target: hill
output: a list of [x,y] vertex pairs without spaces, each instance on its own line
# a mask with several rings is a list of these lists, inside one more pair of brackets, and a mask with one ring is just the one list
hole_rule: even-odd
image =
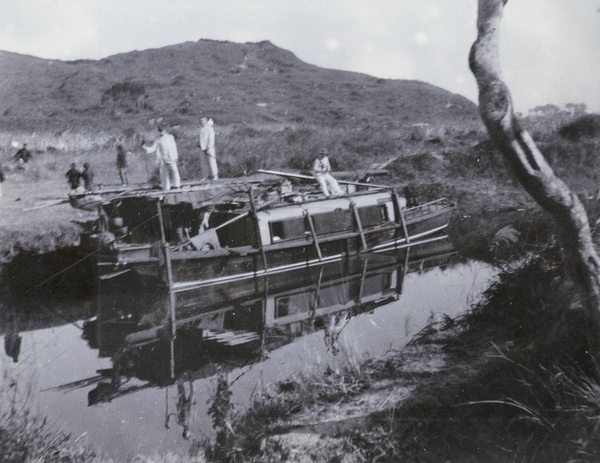
[[66,62],[39,58],[0,51],[0,76],[6,84],[0,87],[0,130],[26,129],[31,126],[49,128],[90,126],[100,128],[147,123],[150,119],[167,116],[180,125],[195,124],[201,114],[212,116],[221,126],[239,123],[255,124],[292,124],[305,123],[331,126],[369,123],[390,128],[420,123],[451,124],[476,121],[478,117],[475,104],[463,97],[421,81],[380,79],[363,74],[321,68],[303,62],[290,52],[277,47],[267,41],[243,44],[208,40],[199,40],[161,48],[117,54],[97,61],[83,60]]

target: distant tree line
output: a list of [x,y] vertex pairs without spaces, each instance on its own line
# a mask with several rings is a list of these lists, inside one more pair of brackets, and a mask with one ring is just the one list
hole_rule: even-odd
[[587,109],[587,105],[584,103],[567,103],[565,106],[565,110],[561,109],[558,105],[548,104],[534,107],[529,110],[530,115],[548,115],[553,116],[565,112],[571,115],[576,116],[581,116],[586,114]]

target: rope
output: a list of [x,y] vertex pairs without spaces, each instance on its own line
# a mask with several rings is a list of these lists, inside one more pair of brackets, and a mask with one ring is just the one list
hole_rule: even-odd
[[[24,294],[27,294],[45,284],[60,275],[74,267],[78,265],[90,257],[100,252],[101,250],[110,245],[110,243],[107,243],[96,250],[84,256],[80,259],[44,280],[26,291]],[[145,221],[136,226],[131,230],[135,230],[150,221],[156,218],[158,215],[156,214]]]

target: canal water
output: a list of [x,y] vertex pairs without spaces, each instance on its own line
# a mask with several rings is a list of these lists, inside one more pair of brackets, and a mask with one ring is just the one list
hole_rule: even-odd
[[280,380],[380,355],[403,346],[436,315],[456,316],[468,309],[495,278],[497,271],[486,263],[460,260],[449,247],[439,246],[430,252],[381,256],[368,256],[351,263],[336,263],[255,282],[255,290],[227,298],[229,287],[219,287],[220,304],[200,307],[186,314],[173,339],[168,324],[109,318],[97,313],[92,301],[67,304],[46,301],[40,304],[39,315],[24,321],[14,304],[3,303],[3,316],[2,341],[4,352],[0,351],[0,368],[16,381],[34,413],[47,417],[53,426],[90,443],[115,458],[187,448],[193,441],[213,435],[208,409],[216,388],[217,372],[227,373],[236,410],[243,410],[257,390]]

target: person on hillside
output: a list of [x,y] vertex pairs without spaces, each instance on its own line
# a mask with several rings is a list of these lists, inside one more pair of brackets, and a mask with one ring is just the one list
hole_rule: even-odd
[[30,152],[27,148],[27,143],[24,143],[22,148],[18,150],[16,154],[14,156],[14,160],[19,163],[19,168],[22,169],[26,169],[28,163],[32,156]]
[[324,148],[319,151],[318,156],[315,160],[313,166],[313,174],[320,185],[324,195],[329,198],[330,194],[328,187],[329,186],[333,195],[338,196],[344,193],[343,192],[335,178],[330,174],[331,166],[327,155],[328,153],[327,149]]
[[197,146],[201,148],[202,151],[201,156],[201,163],[203,172],[203,176],[207,177],[210,179],[218,179],[218,169],[216,157],[214,123],[212,119],[207,119],[207,117],[202,117],[200,120],[201,127]]
[[79,188],[80,184],[81,177],[81,173],[76,167],[76,163],[71,163],[70,168],[66,173],[65,176],[71,188],[72,193]]
[[84,182],[84,187],[87,192],[91,192],[95,189],[94,178],[95,174],[91,168],[89,163],[85,162],[83,167],[84,167],[80,175]]
[[158,126],[159,138],[150,145],[146,145],[145,141],[142,141],[142,147],[149,153],[156,153],[157,159],[159,164],[161,187],[164,191],[171,189],[171,179],[174,188],[180,188],[180,176],[177,165],[178,155],[176,143],[173,135],[169,134],[164,127]]
[[127,155],[122,145],[117,145],[117,151],[116,164],[122,184],[128,184],[128,166]]

